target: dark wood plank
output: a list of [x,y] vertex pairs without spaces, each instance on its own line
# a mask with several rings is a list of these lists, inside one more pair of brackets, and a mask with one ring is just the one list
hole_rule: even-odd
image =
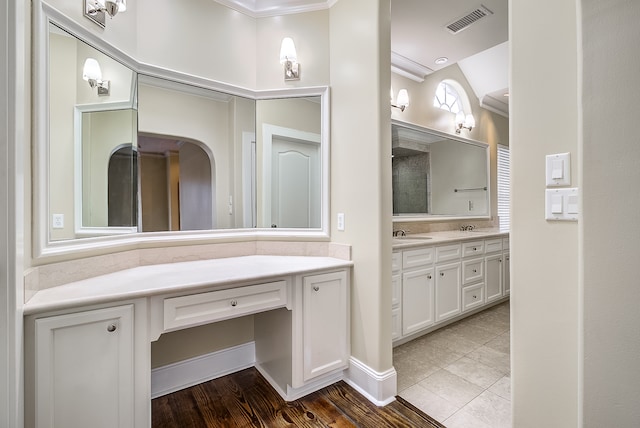
[[400,428],[443,428],[443,426],[400,398],[386,407],[378,407],[344,382],[339,382],[292,402],[285,402],[254,367],[152,400],[152,428],[207,428],[211,427],[238,428],[242,427],[269,428],[299,427],[306,428],[381,428],[385,427]]

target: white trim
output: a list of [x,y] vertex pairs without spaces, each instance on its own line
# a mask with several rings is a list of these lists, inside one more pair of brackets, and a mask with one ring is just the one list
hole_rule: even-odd
[[397,373],[394,367],[381,373],[374,370],[352,356],[350,359],[349,367],[346,373],[345,382],[361,393],[370,401],[379,406],[384,406],[394,401],[397,394]]
[[409,59],[393,51],[391,53],[391,71],[397,74],[410,79],[419,83],[424,82],[426,76],[434,72],[433,70]]
[[30,2],[6,1],[0,5],[0,97],[0,202],[0,287],[0,427],[22,427],[24,423],[24,401],[23,306],[24,288],[22,279],[24,252],[24,169],[24,151],[29,149],[29,121],[30,103],[28,94],[31,83],[27,74],[30,61],[30,43],[28,32],[30,17]]
[[275,5],[259,8],[256,0],[213,0],[220,4],[254,18],[258,18],[271,17],[292,14],[303,13],[329,9],[338,0],[322,0],[297,2],[301,4],[291,6]]
[[[134,233],[138,231],[138,227],[93,227],[89,226],[83,227],[83,173],[81,170],[79,174],[74,174],[74,231],[76,235],[82,237]],[[82,150],[82,123],[83,113],[89,112],[112,111],[117,110],[132,109],[132,101],[121,101],[123,102],[103,103],[76,105],[74,109],[74,165],[83,165],[82,159],[83,155]]]
[[294,401],[318,390],[333,384],[344,379],[344,371],[340,371],[322,376],[317,379],[305,383],[302,387],[294,388],[287,384],[286,387],[286,391],[275,381],[267,371],[263,369],[261,365],[257,364],[254,366],[258,371],[276,391],[285,401]]
[[485,95],[479,99],[479,103],[480,107],[507,118],[509,118],[509,105],[495,98],[488,95]]
[[152,399],[217,378],[254,366],[255,362],[255,341],[207,354],[157,368],[151,370],[151,395]]
[[255,132],[242,132],[242,139],[242,210],[243,208],[242,217],[243,221],[242,226],[246,228],[252,228],[257,227],[257,214],[256,209],[257,196],[256,192],[257,180],[256,182],[257,164],[256,139]]

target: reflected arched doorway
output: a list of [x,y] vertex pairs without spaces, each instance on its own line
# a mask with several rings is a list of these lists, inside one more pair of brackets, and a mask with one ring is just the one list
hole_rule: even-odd
[[202,143],[178,139],[174,137],[151,135],[139,135],[138,140],[141,219],[142,231],[206,230],[215,228],[215,222],[213,204],[214,199],[213,160]]
[[108,227],[135,227],[137,223],[137,174],[138,170],[137,165],[137,153],[133,148],[131,144],[126,145],[116,148],[110,156],[108,164],[108,181],[107,185],[108,203]]

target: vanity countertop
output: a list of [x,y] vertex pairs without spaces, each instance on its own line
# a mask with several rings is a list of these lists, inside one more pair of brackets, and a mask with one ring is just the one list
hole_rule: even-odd
[[24,306],[24,314],[29,315],[43,312],[95,304],[145,297],[182,291],[192,291],[200,289],[220,287],[256,281],[264,281],[285,276],[331,269],[336,269],[353,266],[353,262],[329,257],[281,256],[253,255],[248,256],[141,266],[66,284],[38,291]]
[[496,237],[507,237],[510,232],[494,228],[485,228],[481,229],[476,229],[469,231],[454,230],[415,234],[408,234],[403,237],[394,237],[392,241],[392,246],[394,250],[434,244],[435,245],[458,241],[466,241],[489,238]]

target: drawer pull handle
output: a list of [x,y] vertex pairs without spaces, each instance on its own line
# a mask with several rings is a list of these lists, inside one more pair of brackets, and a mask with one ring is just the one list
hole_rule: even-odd
[[230,303],[232,307],[238,306],[236,305],[238,304],[237,300],[231,300],[231,302]]
[[313,290],[317,292],[318,290],[319,292],[319,286],[313,286]]
[[107,330],[108,332],[112,332],[116,331],[117,327],[115,324],[110,324],[109,326],[108,324]]

